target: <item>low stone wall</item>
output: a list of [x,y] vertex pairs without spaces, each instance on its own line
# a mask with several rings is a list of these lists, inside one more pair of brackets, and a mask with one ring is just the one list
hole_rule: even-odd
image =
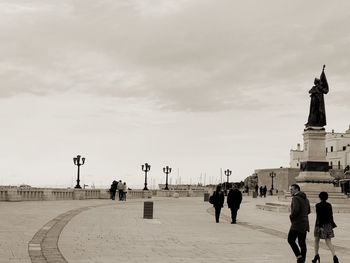
[[44,188],[36,188],[32,187],[28,188],[14,187],[0,187],[0,201],[42,201],[65,200],[72,200],[95,199],[108,199],[109,195],[108,190],[104,189],[78,189]]
[[154,195],[158,196],[159,197],[174,197],[174,194],[178,194],[178,197],[203,197],[205,192],[206,193],[208,192],[205,190],[157,190]]
[[3,189],[0,188],[0,201],[6,201],[7,199],[7,190]]
[[[83,189],[43,188],[37,188],[29,187],[31,188],[11,187],[0,187],[0,201],[43,201],[66,200],[74,200],[97,199],[110,199],[110,194],[108,189]],[[127,194],[127,199],[136,199],[151,198],[152,196],[165,197],[203,197],[207,191],[203,190],[153,190],[149,191],[137,190],[129,190]]]

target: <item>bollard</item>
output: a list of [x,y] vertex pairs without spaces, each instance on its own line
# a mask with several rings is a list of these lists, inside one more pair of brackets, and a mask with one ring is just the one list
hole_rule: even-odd
[[144,204],[144,213],[143,218],[146,219],[153,219],[153,202],[151,201],[145,201]]
[[209,200],[209,193],[204,193],[204,202],[208,202]]

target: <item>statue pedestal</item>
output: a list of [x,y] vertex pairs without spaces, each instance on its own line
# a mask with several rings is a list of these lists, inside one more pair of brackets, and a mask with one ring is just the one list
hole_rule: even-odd
[[[335,178],[330,175],[328,162],[326,159],[325,141],[326,137],[326,133],[323,128],[313,127],[305,130],[303,135],[304,139],[304,154],[303,159],[300,165],[300,172],[296,179],[297,184],[301,187],[301,191],[305,192],[309,200],[313,204],[310,206],[314,209],[314,204],[319,202],[320,200],[318,196],[321,191],[327,191],[329,196],[328,200],[333,206],[333,212],[343,212],[350,213],[350,199],[342,193],[340,187],[335,187],[333,183],[334,179]],[[280,201],[287,201],[290,207],[291,197],[288,191],[285,196],[279,198]],[[269,209],[269,206],[265,205],[262,209]],[[286,208],[281,208],[281,211]]]
[[334,187],[333,183],[334,179],[329,172],[329,165],[326,159],[326,149],[325,145],[326,133],[324,129],[306,129],[303,134],[304,140],[304,155],[303,160],[300,165],[300,174],[296,177],[296,181],[304,192],[317,192],[326,191],[329,193],[340,193],[341,191],[340,187]]

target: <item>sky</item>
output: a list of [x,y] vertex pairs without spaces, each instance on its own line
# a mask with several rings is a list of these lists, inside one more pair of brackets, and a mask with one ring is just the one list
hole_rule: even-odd
[[232,169],[231,181],[243,180],[257,169],[289,167],[289,151],[303,141],[302,133],[308,116],[310,100],[308,93],[315,77],[319,77],[324,63],[330,91],[325,97],[327,117],[326,131],[344,132],[349,128],[350,104],[350,47],[350,1],[340,0],[336,4],[323,0],[264,0],[218,0],[90,0],[78,1],[0,0],[0,185],[15,185],[26,184],[38,187],[75,187],[78,172],[72,158],[79,154],[87,160],[81,168],[81,185],[108,187],[114,179],[126,181],[130,188],[143,188],[144,176],[140,166],[146,162],[152,166],[148,176],[148,188],[156,188],[158,184],[165,183],[165,175],[162,170],[167,165],[172,167],[169,183],[217,183],[227,179],[220,170]]

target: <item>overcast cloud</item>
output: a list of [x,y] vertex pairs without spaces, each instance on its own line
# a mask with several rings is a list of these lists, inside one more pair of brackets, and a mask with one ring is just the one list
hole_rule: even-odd
[[174,0],[84,1],[38,1],[0,0],[0,99],[1,119],[0,184],[12,184],[71,185],[75,172],[71,159],[76,154],[87,155],[86,181],[108,185],[113,177],[126,180],[135,185],[141,185],[140,165],[146,161],[154,163],[159,171],[153,178],[157,183],[162,182],[161,166],[174,165],[182,179],[196,181],[201,173],[216,182],[220,168],[233,170],[233,180],[243,179],[259,168],[287,166],[290,148],[302,140],[303,125],[307,119],[309,103],[308,91],[325,63],[331,92],[326,96],[327,128],[344,132],[348,127],[349,121],[350,35],[347,26],[350,22],[350,2],[343,0],[333,4],[328,1],[249,0],[245,1]]

